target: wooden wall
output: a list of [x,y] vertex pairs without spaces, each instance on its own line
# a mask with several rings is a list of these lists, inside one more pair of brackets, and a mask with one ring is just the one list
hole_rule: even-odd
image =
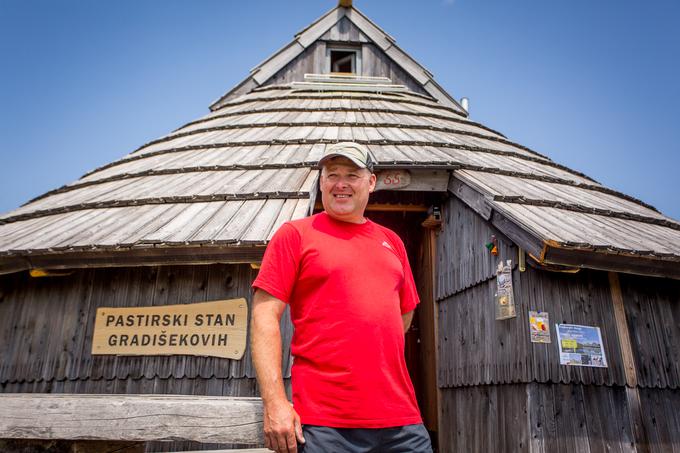
[[[513,268],[513,279],[517,318],[495,321],[495,263],[500,259],[517,259],[517,247],[459,200],[452,197],[444,206],[445,225],[437,240],[437,289],[439,344],[438,382],[442,396],[442,451],[475,451],[493,441],[501,451],[611,451],[680,451],[680,404],[680,281],[620,274],[621,290],[637,380],[635,388],[627,387],[620,336],[615,319],[609,276],[606,272],[583,269],[576,273],[556,273],[528,266],[525,273]],[[555,327],[556,322],[600,327],[609,368],[560,366]],[[551,344],[530,343],[528,310],[547,311],[550,317]],[[508,420],[519,420],[514,426],[520,432],[497,439],[492,433],[504,430]],[[499,239],[499,257],[493,257],[485,247],[492,233]],[[458,423],[479,423],[461,431]],[[520,396],[523,387],[527,398]]]
[[[625,385],[626,381],[608,276],[605,272],[583,269],[574,274],[550,272],[527,266],[526,272],[521,272],[514,264],[513,277],[517,317],[501,321],[495,321],[494,296],[496,285],[494,269],[498,260],[510,258],[517,262],[517,248],[506,238],[460,201],[454,198],[447,202],[444,212],[445,226],[437,241],[437,294],[440,336],[439,341],[440,355],[439,374],[440,384],[447,386],[472,385],[487,383],[529,382],[578,383],[604,385]],[[622,274],[620,278],[628,329],[630,333],[639,387],[678,388],[680,381],[680,281]],[[600,327],[609,367],[605,369],[560,366],[554,323],[580,324]],[[548,311],[551,324],[551,344],[530,343],[528,310]],[[499,254],[496,258],[484,247],[493,233],[499,239]]]
[[[437,274],[436,299],[441,300],[495,277],[496,266],[499,260],[512,259],[515,268],[518,254],[517,249],[512,242],[465,205],[458,198],[450,198],[444,202],[442,211],[444,226],[437,239]],[[499,256],[493,256],[485,246],[490,240],[492,235],[496,236],[499,241]]]
[[638,384],[641,387],[671,388],[676,389],[680,388],[680,281],[621,274],[620,278],[622,294],[624,301],[635,361]]
[[[25,273],[0,276],[0,392],[140,393],[199,394],[241,396],[255,396],[255,374],[248,347],[242,360],[186,356],[147,356],[141,357],[119,356],[92,356],[90,352],[95,313],[98,307],[155,306],[242,297],[250,298],[250,286],[256,271],[245,265],[182,266],[92,269],[77,270],[71,275],[63,277],[32,278]],[[287,346],[293,329],[288,322],[283,322]],[[286,350],[285,373],[289,375],[288,355]]]
[[528,383],[530,384],[487,385],[446,389],[442,391],[442,417],[451,429],[440,432],[441,452],[477,451],[502,452],[598,453],[611,452],[680,452],[680,392],[669,389],[646,389],[641,392],[640,399],[643,416],[641,429],[636,431],[626,388],[618,386]]
[[525,384],[503,385],[479,386],[441,389],[441,415],[439,436],[440,452],[444,453],[463,452],[492,452],[496,453],[509,452],[528,452],[527,402]]

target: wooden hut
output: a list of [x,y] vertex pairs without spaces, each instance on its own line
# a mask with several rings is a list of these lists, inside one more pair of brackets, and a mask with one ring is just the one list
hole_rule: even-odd
[[[57,448],[61,438],[131,442],[148,452],[258,443],[259,410],[254,400],[214,398],[258,396],[249,351],[240,359],[187,355],[93,355],[96,309],[171,306],[224,299],[250,298],[249,288],[268,240],[281,223],[318,211],[316,161],[329,143],[351,140],[367,145],[378,161],[380,190],[371,199],[367,215],[399,232],[406,242],[422,299],[407,339],[407,358],[427,427],[439,451],[586,451],[680,451],[680,224],[643,202],[610,189],[468,118],[467,111],[435,82],[431,74],[397,46],[394,39],[345,1],[297,34],[293,41],[254,69],[247,78],[213,104],[205,116],[0,217],[0,449],[24,448],[31,438],[42,439],[41,448]],[[510,262],[514,317],[503,304],[498,264]],[[588,353],[569,326],[599,335]],[[290,323],[284,318],[284,371],[288,376]],[[206,428],[211,415],[231,422]],[[203,429],[196,425],[178,426],[201,415]],[[112,422],[116,410],[130,418]],[[236,418],[234,410],[241,403],[247,409]],[[179,423],[172,413],[188,416]],[[162,444],[151,440],[188,441]],[[135,395],[159,395],[135,400]]]

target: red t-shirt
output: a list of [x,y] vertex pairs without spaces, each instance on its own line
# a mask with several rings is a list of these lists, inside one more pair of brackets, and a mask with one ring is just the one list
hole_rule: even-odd
[[334,220],[324,212],[304,219],[285,223],[275,234],[265,252],[261,268],[253,286],[261,289],[290,305],[291,318],[295,328],[291,345],[293,358],[292,377],[293,403],[304,424],[344,428],[379,428],[421,423],[421,417],[404,358],[404,336],[401,315],[414,309],[419,301],[403,242],[393,231],[369,221],[363,224],[355,224]]

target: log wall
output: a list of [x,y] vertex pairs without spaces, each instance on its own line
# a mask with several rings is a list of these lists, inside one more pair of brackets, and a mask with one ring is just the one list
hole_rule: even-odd
[[[496,289],[495,264],[501,259],[510,258],[517,262],[517,248],[473,211],[455,198],[446,203],[444,228],[437,241],[437,253],[439,334],[439,383],[443,386],[453,386],[521,382],[577,383],[603,385],[626,385],[626,379],[608,275],[604,272],[583,269],[576,273],[550,272],[528,266],[524,273],[514,266],[513,279],[517,318],[495,321],[494,293]],[[621,289],[639,387],[678,388],[680,381],[680,281],[620,274]],[[600,327],[609,368],[572,367],[560,366],[555,323],[577,324]],[[547,311],[550,318],[551,344],[530,343],[528,310]],[[493,233],[499,239],[499,255],[495,258],[484,246]]]
[[[438,384],[441,390],[441,451],[680,451],[680,389],[680,281],[619,274],[624,317],[617,326],[612,278],[605,272],[583,269],[576,273],[551,272],[528,265],[525,273],[513,268],[513,281],[517,318],[495,321],[495,264],[500,258],[517,260],[517,249],[512,243],[462,202],[454,198],[444,204],[445,225],[437,244],[437,291],[439,343]],[[555,329],[557,322],[600,327],[609,368],[561,366]],[[547,311],[550,318],[551,344],[530,343],[528,310]],[[484,246],[493,233],[499,240],[499,257],[493,257]],[[626,373],[623,354],[630,349],[634,367]],[[631,347],[627,347],[622,339],[627,332]],[[506,432],[507,426],[513,426],[513,433]]]
[[[71,275],[63,277],[33,278],[24,272],[0,277],[0,391],[8,392],[127,393],[168,393],[255,396],[255,374],[248,347],[242,361],[210,357],[176,356],[92,356],[90,353],[96,308],[103,307],[157,306],[244,297],[250,301],[250,285],[256,274],[249,265],[178,266],[93,269],[75,270]],[[283,324],[284,344],[288,346],[292,329],[285,315]],[[284,351],[284,374],[289,375],[288,351]]]
[[441,431],[441,452],[474,451],[513,452],[589,453],[610,452],[680,452],[680,391],[669,389],[646,389],[640,392],[640,402],[643,416],[641,429],[636,429],[632,421],[634,417],[628,394],[630,390],[620,386],[608,386],[529,383],[531,384],[489,385],[446,389],[442,391],[442,417],[451,429]]

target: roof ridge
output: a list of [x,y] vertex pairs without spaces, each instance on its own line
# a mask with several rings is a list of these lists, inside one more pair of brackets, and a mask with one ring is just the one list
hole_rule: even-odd
[[345,17],[376,46],[382,51],[421,86],[424,91],[428,93],[439,102],[448,106],[463,116],[467,116],[467,112],[450,94],[434,81],[433,75],[415,59],[396,45],[396,40],[357,9],[353,7],[349,8],[337,6],[295,35],[293,40],[280,49],[253,69],[247,77],[210,105],[210,110],[214,111],[222,107],[223,102],[240,88],[245,87],[244,91],[250,92],[266,83],[274,75],[318,40],[331,28]]

